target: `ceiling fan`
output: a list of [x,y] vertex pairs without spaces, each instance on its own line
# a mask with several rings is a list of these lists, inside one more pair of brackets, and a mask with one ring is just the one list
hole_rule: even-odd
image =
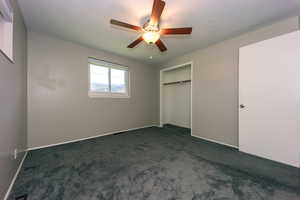
[[116,20],[112,19],[111,19],[110,23],[114,25],[120,26],[140,32],[142,35],[137,39],[130,44],[129,43],[128,48],[132,48],[139,44],[143,40],[149,44],[156,44],[157,46],[160,50],[162,52],[166,51],[167,49],[163,42],[161,41],[160,36],[163,35],[172,35],[187,34],[191,34],[193,28],[189,27],[179,28],[165,28],[161,29],[159,24],[162,13],[165,6],[165,2],[161,0],[154,0],[151,17],[150,18],[147,23],[145,23],[142,27],[133,25]]

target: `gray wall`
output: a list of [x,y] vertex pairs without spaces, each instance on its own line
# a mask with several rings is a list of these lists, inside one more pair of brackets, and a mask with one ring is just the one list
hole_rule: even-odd
[[286,33],[294,31],[299,29],[299,17],[294,17],[240,36],[211,46],[205,49],[196,51],[169,61],[163,64],[161,68],[163,68],[192,61],[194,62],[193,77],[193,114],[192,125],[194,135],[235,146],[238,146],[238,61],[239,47],[274,37]]
[[[117,131],[146,126],[158,123],[158,95],[157,86],[159,82],[157,75],[157,69],[125,58],[101,51],[95,50],[81,46],[77,44],[61,40],[39,33],[33,32],[29,32],[28,37],[28,144],[29,148],[52,144],[98,135],[109,132]],[[131,79],[131,99],[91,98],[88,97],[88,57],[93,57],[126,65],[129,67]]]
[[26,140],[27,139],[26,132],[26,96],[27,56],[27,44],[26,40],[27,36],[27,31],[18,7],[15,1],[13,1],[13,6],[15,11],[14,24],[14,56],[15,64],[10,63],[0,52],[0,199],[3,199],[24,154],[24,152],[19,153],[17,160],[14,160],[13,155],[14,149],[18,149],[23,152],[27,147]]

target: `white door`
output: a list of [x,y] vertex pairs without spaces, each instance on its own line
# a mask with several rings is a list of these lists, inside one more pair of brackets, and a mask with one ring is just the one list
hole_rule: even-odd
[[300,31],[296,31],[285,35],[240,48],[239,73],[239,101],[240,105],[239,114],[239,147],[241,151],[297,167],[300,167]]

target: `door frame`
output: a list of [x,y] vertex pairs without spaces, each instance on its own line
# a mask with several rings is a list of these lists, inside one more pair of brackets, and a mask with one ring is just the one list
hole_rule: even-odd
[[160,70],[160,81],[159,85],[160,95],[160,121],[159,126],[162,127],[163,125],[163,98],[162,100],[163,94],[163,82],[162,77],[164,72],[176,69],[190,65],[191,67],[191,78],[190,76],[191,82],[191,106],[190,111],[191,129],[191,134],[192,136],[193,118],[193,113],[192,115],[193,107],[193,61],[192,61],[185,63],[169,67],[164,68]]

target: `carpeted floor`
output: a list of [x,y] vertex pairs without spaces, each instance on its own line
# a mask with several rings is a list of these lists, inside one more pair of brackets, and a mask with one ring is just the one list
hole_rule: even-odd
[[299,169],[278,164],[241,153],[233,149],[203,141],[190,136],[185,129],[168,127],[164,128],[157,128],[153,127],[84,141],[40,150],[30,151],[26,159],[9,198],[11,200],[18,196],[28,194],[28,200],[182,200],[300,200]]

